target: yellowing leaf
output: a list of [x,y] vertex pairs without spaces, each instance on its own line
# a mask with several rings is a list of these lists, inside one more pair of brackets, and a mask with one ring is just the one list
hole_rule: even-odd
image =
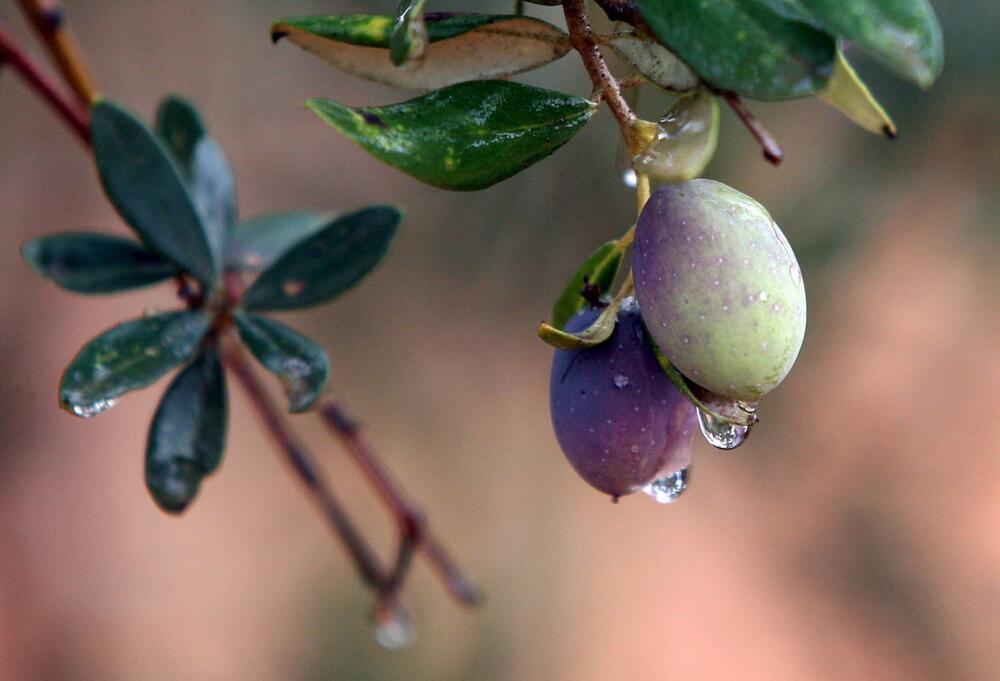
[[854,122],[866,130],[892,138],[897,134],[893,121],[873,96],[865,84],[857,75],[840,50],[838,50],[834,70],[825,87],[817,95],[821,100],[839,110]]

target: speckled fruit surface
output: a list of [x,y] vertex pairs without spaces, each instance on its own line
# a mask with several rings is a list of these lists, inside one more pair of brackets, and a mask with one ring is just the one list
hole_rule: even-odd
[[756,401],[782,381],[796,359],[804,337],[806,322],[806,297],[800,269],[790,245],[767,211],[753,199],[719,182],[701,179],[659,188],[644,207],[637,224],[633,261],[636,296],[653,340],[681,373],[708,390],[735,400]]
[[[623,306],[611,339],[596,347],[578,351],[556,350],[553,362],[550,389],[551,414],[556,436],[568,460],[581,477],[598,490],[617,497],[639,490],[653,479],[688,466],[691,460],[692,438],[698,429],[696,408],[679,393],[659,365],[646,338],[637,305],[630,298]],[[598,310],[585,310],[572,319],[566,329],[573,332],[586,328],[598,315]]]

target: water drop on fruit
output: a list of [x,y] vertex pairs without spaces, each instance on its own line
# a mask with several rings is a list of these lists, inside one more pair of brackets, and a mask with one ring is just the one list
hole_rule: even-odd
[[642,491],[658,503],[665,504],[674,503],[688,487],[690,466],[656,479],[644,487]]

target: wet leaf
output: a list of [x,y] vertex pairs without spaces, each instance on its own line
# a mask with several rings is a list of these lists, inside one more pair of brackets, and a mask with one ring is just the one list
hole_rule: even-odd
[[178,274],[177,266],[131,239],[95,233],[63,233],[34,239],[23,246],[22,254],[36,272],[70,291],[88,294],[112,293],[145,286],[165,280]]
[[940,24],[928,0],[799,0],[806,9],[825,29],[856,44],[904,76],[924,87],[929,87],[940,73],[943,65],[943,40]]
[[245,293],[242,302],[247,309],[268,310],[285,310],[307,307],[328,301],[350,288],[371,271],[385,255],[401,219],[399,210],[390,206],[372,206],[332,220],[309,237],[299,242],[260,275]]
[[701,83],[699,77],[685,64],[664,46],[653,39],[633,33],[619,33],[612,36],[609,44],[618,55],[629,63],[650,82],[662,88],[676,92],[686,92],[700,87]]
[[313,99],[306,104],[333,127],[376,157],[406,173],[431,185],[454,190],[482,189],[509,177],[551,154],[581,129],[595,111],[593,103],[583,98],[506,81],[475,81],[451,86],[400,104],[381,107],[349,108],[331,100]]
[[329,370],[328,360],[324,351],[310,339],[291,328],[271,319],[240,312],[235,316],[241,338],[261,364],[281,380],[289,397],[289,412],[297,413],[307,410],[320,398],[327,381]]
[[758,99],[777,100],[808,96],[821,89],[833,70],[835,51],[835,39],[810,24],[811,20],[794,2],[776,2],[772,0],[729,0],[717,2],[691,2],[687,0],[635,0],[640,12],[658,38],[704,80],[716,87]]
[[85,345],[64,372],[59,389],[60,404],[65,409],[79,416],[90,416],[101,411],[122,394],[148,386],[169,371],[189,359],[197,349],[210,324],[210,318],[202,312],[180,311],[159,314],[126,322],[107,331]]
[[212,285],[217,281],[218,263],[214,258],[200,218],[176,166],[162,145],[148,128],[130,112],[106,100],[100,100],[92,107],[91,131],[97,169],[106,194],[121,216],[135,231],[145,244],[206,284]]
[[859,126],[872,132],[894,138],[897,131],[892,120],[875,98],[874,98],[865,84],[857,75],[842,53],[838,50],[837,63],[833,73],[825,88],[817,95],[820,99],[839,110]]
[[272,26],[272,39],[285,38],[343,71],[397,87],[419,90],[433,90],[464,81],[505,77],[544,65],[565,55],[570,49],[568,37],[562,29],[535,18],[503,15],[444,13],[428,13],[425,18],[428,42],[423,58],[402,68],[394,67],[388,55],[395,18],[383,15],[352,15],[287,18]]
[[228,411],[228,401],[224,370],[216,347],[206,349],[173,380],[161,400],[153,419],[147,441],[145,468],[145,479],[147,487],[159,507],[170,513],[180,513],[192,502],[198,491],[202,478],[214,472],[221,461],[225,446]]
[[602,294],[609,292],[620,266],[625,250],[616,239],[601,245],[590,255],[573,276],[554,305],[552,313],[552,326],[558,329],[563,329],[569,320],[588,305],[587,300],[580,294],[585,284],[597,286]]
[[243,271],[261,271],[268,267],[298,242],[311,235],[334,220],[336,214],[310,211],[296,211],[263,215],[243,222],[237,226],[230,241],[226,261],[227,268]]
[[683,182],[700,176],[715,153],[718,139],[720,115],[719,106],[715,96],[704,89],[679,97],[665,112],[656,129],[656,135],[647,148],[633,159],[633,167],[637,173],[649,175],[653,181],[667,183]]

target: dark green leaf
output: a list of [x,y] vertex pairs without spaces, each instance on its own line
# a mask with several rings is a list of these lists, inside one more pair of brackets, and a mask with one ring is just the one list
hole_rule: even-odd
[[293,414],[308,410],[321,396],[327,380],[329,371],[328,359],[324,351],[307,337],[275,320],[240,312],[235,316],[241,338],[261,364],[281,379],[289,398],[289,409]]
[[403,65],[410,61],[418,61],[424,56],[428,42],[428,30],[424,20],[424,8],[427,0],[401,0],[397,13],[396,23],[390,37],[390,54],[393,64],[397,66]]
[[205,137],[196,144],[192,164],[192,173],[189,187],[192,199],[203,224],[207,238],[215,259],[221,262],[229,235],[235,225],[237,212],[236,201],[236,186],[231,167],[222,149],[214,139]]
[[156,133],[173,155],[185,176],[190,177],[191,168],[196,144],[207,135],[207,129],[198,111],[187,99],[174,95],[165,98],[159,105],[156,116]]
[[640,12],[658,38],[706,81],[716,87],[759,99],[773,100],[809,96],[822,88],[833,69],[836,45],[832,37],[810,25],[811,19],[793,2],[770,0],[721,0],[710,2],[692,2],[688,0],[636,0]]
[[101,100],[92,107],[91,130],[97,168],[107,196],[123,218],[149,247],[168,258],[206,284],[215,284],[218,268],[198,214],[174,163],[158,140],[140,120],[124,109],[106,100]]
[[243,296],[243,303],[248,309],[269,310],[285,310],[312,306],[333,298],[352,286],[372,270],[385,254],[401,219],[399,210],[390,206],[372,206],[333,220],[311,236],[299,242],[259,276]]
[[581,293],[585,283],[597,286],[602,294],[609,293],[625,251],[617,240],[613,240],[599,246],[587,259],[576,272],[553,307],[552,324],[556,329],[563,329],[568,321],[577,313],[586,307],[588,303]]
[[477,81],[454,85],[404,103],[383,107],[352,109],[331,100],[313,99],[306,104],[336,129],[376,157],[426,183],[446,189],[461,190],[482,189],[509,177],[551,154],[582,128],[594,112],[594,104],[584,98],[505,81]]
[[435,13],[424,16],[429,40],[422,60],[408,62],[404,68],[397,68],[391,61],[387,52],[390,46],[394,17],[382,15],[349,15],[289,18],[276,23],[271,30],[275,40],[283,37],[340,69],[358,76],[398,87],[420,90],[433,90],[464,81],[506,77],[544,65],[565,55],[570,48],[568,36],[560,28],[535,18],[519,16],[448,13]]
[[169,371],[191,357],[197,349],[210,324],[210,318],[202,312],[181,311],[154,315],[127,322],[110,329],[84,346],[65,371],[60,384],[59,397],[61,406],[75,415],[86,417],[93,416],[109,408],[117,397],[128,392],[148,386]]
[[943,41],[940,24],[928,0],[799,0],[802,4],[823,27],[868,51],[899,73],[925,87],[931,86],[943,67]]
[[243,271],[260,271],[268,267],[298,242],[314,233],[331,222],[336,216],[332,213],[324,213],[309,211],[296,211],[264,215],[246,221],[238,225],[233,233],[229,244],[226,262],[228,268]]
[[95,233],[64,233],[34,239],[22,247],[22,255],[40,275],[52,280],[64,288],[76,292],[90,294],[112,293],[149,285],[174,276],[178,273],[177,266],[145,248],[135,240]]
[[198,491],[202,478],[215,470],[221,461],[225,445],[228,410],[228,401],[224,370],[216,347],[206,349],[174,379],[161,400],[152,422],[147,441],[145,472],[146,485],[158,505],[167,512],[180,513],[192,502]]

